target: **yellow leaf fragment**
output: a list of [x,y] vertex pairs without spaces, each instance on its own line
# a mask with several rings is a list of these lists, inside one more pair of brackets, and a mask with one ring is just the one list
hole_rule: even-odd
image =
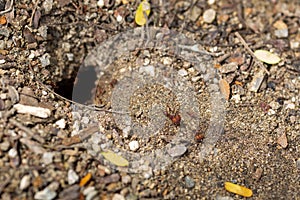
[[279,63],[281,59],[277,56],[277,55],[265,50],[256,50],[254,53],[254,54],[256,57],[258,59],[263,62],[267,63],[268,64],[275,64]]
[[221,79],[219,82],[219,84],[220,90],[226,100],[229,100],[230,92],[230,86],[228,82],[224,79]]
[[87,182],[91,179],[92,175],[93,174],[89,173],[83,177],[80,181],[79,185],[82,187],[85,185],[86,185]]
[[128,166],[129,164],[129,163],[126,159],[119,155],[115,153],[111,152],[101,152],[101,153],[104,157],[105,159],[109,161],[113,164],[117,166],[122,166],[120,167]]
[[[141,26],[145,25],[147,21],[147,18],[145,17],[150,15],[150,10],[151,6],[149,2],[146,1],[148,0],[145,0],[141,2],[138,7],[136,11],[135,20],[136,23]],[[144,15],[146,14],[146,16]]]
[[225,189],[230,192],[233,193],[240,195],[244,197],[251,197],[253,194],[252,190],[249,189],[245,187],[229,182],[225,182]]

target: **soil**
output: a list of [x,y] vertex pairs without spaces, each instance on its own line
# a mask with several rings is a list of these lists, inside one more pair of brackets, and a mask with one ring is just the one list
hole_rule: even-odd
[[[244,197],[228,192],[224,187],[224,182],[230,182],[250,188],[254,194],[248,199],[300,199],[300,94],[300,3],[296,0],[292,1],[276,0],[268,1],[250,0],[166,1],[150,0],[151,10],[147,25],[141,28],[134,22],[135,13],[140,1],[126,0],[92,0],[82,1],[60,0],[21,0],[13,3],[10,10],[10,2],[0,1],[0,14],[0,111],[0,199],[166,199],[243,199]],[[253,56],[253,51],[262,49],[279,56],[281,60],[273,64],[264,63]],[[124,167],[112,163],[102,153],[108,150],[122,156],[117,162],[125,158],[129,165]],[[169,37],[170,30],[183,37],[173,46],[175,38]],[[141,88],[131,91],[136,86],[132,78],[137,71],[144,75],[135,77]],[[109,43],[116,36],[121,38],[120,47]],[[190,42],[194,50],[183,49],[180,45]],[[169,38],[160,43],[149,36],[159,39],[160,34]],[[129,37],[121,37],[123,32],[137,30]],[[144,48],[135,48],[140,40],[144,41]],[[189,60],[194,54],[200,56],[198,61]],[[136,37],[138,30],[143,30],[141,37]],[[106,68],[99,67],[100,63],[109,64]],[[155,35],[150,27],[159,28]],[[121,51],[127,54],[114,58]],[[167,48],[156,48],[158,44]],[[128,105],[121,104],[128,99]],[[137,143],[139,147],[130,146]]]

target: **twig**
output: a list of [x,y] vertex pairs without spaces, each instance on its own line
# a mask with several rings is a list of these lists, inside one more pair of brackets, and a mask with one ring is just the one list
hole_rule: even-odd
[[37,9],[38,5],[40,1],[41,0],[37,0],[35,4],[34,8],[32,12],[29,24],[30,28],[32,25],[33,19]]
[[113,111],[108,110],[104,109],[98,108],[94,106],[85,105],[66,98],[55,92],[43,83],[40,80],[35,74],[29,62],[29,67],[33,74],[36,80],[40,85],[51,93],[60,98],[70,103],[77,105],[77,106],[86,108],[92,110],[97,111],[101,111],[110,113],[121,114],[129,114],[129,112]]
[[260,60],[258,60],[254,54],[254,53],[250,48],[246,42],[243,38],[239,33],[240,32],[235,32],[235,34],[239,39],[240,41],[248,52],[254,59],[257,64],[269,75],[269,72]]
[[30,129],[24,126],[24,125],[17,121],[11,118],[10,117],[9,122],[12,124],[25,132],[32,138],[33,138],[43,144],[45,142],[44,138],[40,137],[39,135],[35,133]]
[[13,7],[14,1],[15,0],[11,0],[10,4],[8,9],[5,10],[0,12],[0,16],[1,15],[5,14],[11,11]]

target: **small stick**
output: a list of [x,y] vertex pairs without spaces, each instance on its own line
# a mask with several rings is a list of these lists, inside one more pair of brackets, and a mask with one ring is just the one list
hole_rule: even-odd
[[239,33],[240,32],[235,32],[235,34],[239,39],[240,41],[248,52],[255,60],[258,65],[269,75],[269,72],[260,60],[258,60],[254,54],[254,53],[250,48],[246,42],[243,38]]
[[22,124],[14,119],[10,118],[9,121],[12,124],[25,132],[32,138],[40,142],[40,143],[44,143],[45,142],[44,138],[40,137],[39,135],[35,133],[30,129],[26,127]]
[[8,9],[5,10],[0,12],[0,16],[1,15],[5,14],[11,11],[13,7],[14,1],[15,0],[11,0],[10,4]]
[[33,19],[37,9],[38,5],[40,1],[41,0],[37,0],[36,2],[33,10],[32,13],[29,24],[30,28],[32,25]]

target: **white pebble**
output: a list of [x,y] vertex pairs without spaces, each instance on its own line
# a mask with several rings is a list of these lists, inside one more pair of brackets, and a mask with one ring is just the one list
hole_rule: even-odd
[[11,148],[8,153],[9,157],[11,158],[15,158],[18,154],[17,150],[15,148]]
[[172,59],[169,57],[164,57],[163,60],[163,64],[166,65],[170,65],[172,63]]
[[280,30],[275,30],[275,32],[274,33],[277,38],[284,38],[288,37],[288,29],[278,29]]
[[168,154],[172,157],[178,157],[182,155],[187,151],[187,147],[183,145],[177,145],[167,150]]
[[104,5],[104,0],[100,0],[97,2],[97,6],[100,6],[98,7],[103,8],[105,4]]
[[272,110],[274,109],[269,109],[268,114],[268,115],[272,115],[276,114],[276,111]]
[[286,109],[295,109],[295,104],[291,103],[289,103],[286,105]]
[[216,11],[213,9],[209,9],[205,11],[204,10],[203,17],[204,22],[208,23],[212,23],[214,20],[216,16]]
[[66,127],[66,120],[62,118],[62,119],[59,120],[54,123],[60,128],[63,129]]
[[20,187],[19,185],[20,189],[20,190],[24,190],[28,188],[30,184],[30,175],[26,175],[24,176],[23,176],[20,182]]
[[51,164],[53,161],[54,153],[52,152],[47,152],[43,154],[42,159],[42,160],[45,165]]
[[97,191],[94,191],[90,193],[86,196],[86,200],[93,200],[94,198],[98,193]]
[[116,19],[117,21],[118,22],[122,22],[123,18],[121,15],[117,15]]
[[83,190],[83,193],[85,196],[94,191],[95,191],[95,187],[91,186],[89,187],[87,187],[87,188]]
[[208,3],[210,5],[214,4],[215,2],[215,0],[208,0],[207,4]]
[[68,172],[68,184],[71,185],[75,183],[79,180],[79,177],[76,172],[72,169],[71,168]]
[[181,76],[187,76],[188,74],[188,72],[184,69],[180,69],[179,71],[178,69],[178,74]]
[[114,200],[125,200],[125,197],[123,195],[119,194],[114,194],[113,198],[111,199]]
[[131,151],[135,151],[138,150],[139,146],[139,145],[138,141],[134,140],[135,141],[131,141],[129,144],[129,147]]
[[51,200],[55,198],[57,194],[56,192],[49,189],[50,188],[46,188],[43,190],[38,192],[34,195],[34,199],[39,200]]

